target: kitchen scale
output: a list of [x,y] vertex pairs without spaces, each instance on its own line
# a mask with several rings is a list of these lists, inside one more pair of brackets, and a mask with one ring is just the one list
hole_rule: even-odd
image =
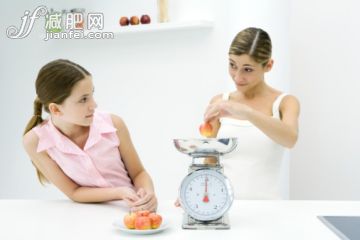
[[189,167],[188,174],[182,181],[179,191],[179,198],[181,205],[185,212],[183,218],[182,229],[230,229],[229,219],[227,213],[231,206],[234,198],[233,191],[229,179],[224,175],[222,166],[220,163],[220,156],[228,153],[234,150],[237,144],[237,138],[210,138],[206,139],[174,139],[175,147],[181,152],[189,155],[193,159]]

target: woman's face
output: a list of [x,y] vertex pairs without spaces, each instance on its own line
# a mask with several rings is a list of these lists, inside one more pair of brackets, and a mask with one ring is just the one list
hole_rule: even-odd
[[61,113],[60,118],[64,121],[74,124],[84,126],[88,126],[92,123],[93,119],[93,115],[97,105],[95,101],[93,96],[94,92],[94,87],[92,81],[92,76],[87,76],[82,80],[81,80],[75,84],[69,97],[65,99],[65,100],[59,107]]
[[254,61],[250,56],[246,54],[238,55],[229,54],[229,73],[233,80],[238,90],[243,92],[253,88],[264,81],[264,73],[270,70],[272,66],[272,59],[265,67],[261,64]]

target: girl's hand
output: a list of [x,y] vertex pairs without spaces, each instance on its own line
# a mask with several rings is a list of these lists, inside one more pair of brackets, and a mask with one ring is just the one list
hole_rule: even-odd
[[139,188],[137,192],[137,195],[141,198],[145,197],[146,193],[145,189],[143,188]]
[[204,116],[204,121],[207,122],[223,117],[230,117],[238,119],[246,120],[249,113],[251,112],[252,108],[244,104],[235,102],[233,101],[228,101],[222,100],[216,102],[209,105],[206,110]]
[[156,211],[157,207],[157,199],[154,193],[152,192],[147,192],[145,189],[141,188],[137,191],[137,195],[139,198],[134,204],[130,211],[133,211],[148,210],[152,212]]
[[124,200],[128,205],[130,207],[136,206],[133,204],[139,200],[139,196],[137,194],[132,188],[126,187],[119,187],[118,189],[120,196],[120,198]]

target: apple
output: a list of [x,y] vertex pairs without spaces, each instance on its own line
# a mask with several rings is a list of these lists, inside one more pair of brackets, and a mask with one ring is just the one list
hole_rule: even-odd
[[128,18],[123,16],[123,17],[120,18],[119,23],[121,26],[125,26],[129,25],[130,22]]
[[134,229],[135,227],[136,214],[132,212],[133,213],[126,214],[124,217],[123,222],[124,220],[124,225],[129,229]]
[[206,123],[201,124],[199,128],[200,134],[205,137],[211,137],[213,134],[213,129],[212,125],[208,122],[204,122]]
[[146,230],[151,229],[155,229],[159,228],[162,223],[162,216],[154,212],[151,212],[147,210],[141,210],[143,211],[132,212],[125,215],[123,221],[124,221],[124,225],[129,229]]
[[137,216],[135,220],[135,229],[140,230],[146,230],[151,229],[151,221],[149,217],[147,216]]
[[137,217],[142,216],[149,216],[150,212],[151,211],[145,210],[139,210],[141,211],[137,211],[136,214]]
[[151,20],[150,16],[145,14],[146,15],[142,15],[140,19],[141,24],[148,24],[152,21]]
[[138,25],[140,22],[138,17],[136,16],[132,16],[130,19],[130,24],[133,25]]
[[161,215],[157,214],[153,212],[154,213],[150,213],[148,217],[150,218],[151,222],[151,228],[154,229],[158,228],[161,224],[162,223],[162,219]]

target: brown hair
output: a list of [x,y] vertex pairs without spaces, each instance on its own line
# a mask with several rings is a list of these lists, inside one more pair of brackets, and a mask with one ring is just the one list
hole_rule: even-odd
[[[68,60],[59,59],[50,62],[41,68],[39,72],[35,83],[36,93],[37,95],[34,101],[34,114],[28,123],[24,131],[24,135],[33,128],[42,122],[43,122],[42,115],[42,109],[49,113],[49,109],[48,107],[50,103],[61,104],[71,93],[71,91],[75,84],[86,77],[91,75],[88,71],[81,66],[75,63]],[[37,173],[39,181],[43,184],[48,181],[42,173],[37,169]]]
[[232,42],[229,50],[229,54],[238,55],[247,54],[251,57],[258,63],[262,64],[264,66],[267,64],[271,57],[272,51],[272,45],[270,37],[267,32],[259,28],[250,27],[243,30],[236,35]]

